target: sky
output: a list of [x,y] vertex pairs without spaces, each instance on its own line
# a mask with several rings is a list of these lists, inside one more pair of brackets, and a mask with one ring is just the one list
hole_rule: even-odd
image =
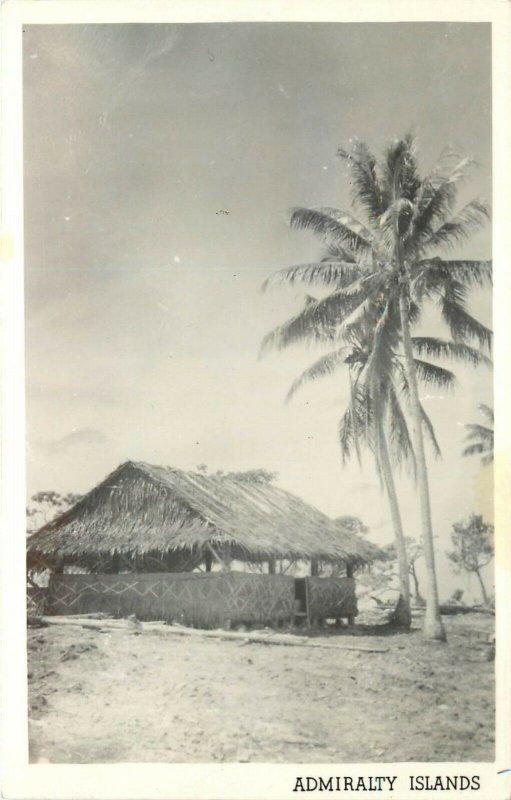
[[[335,428],[347,401],[347,380],[342,372],[305,389],[288,405],[283,402],[290,383],[318,354],[303,347],[258,358],[262,336],[301,307],[305,293],[299,286],[259,291],[265,277],[279,268],[316,259],[322,250],[312,235],[288,230],[289,209],[297,205],[327,205],[350,209],[349,182],[336,152],[357,135],[378,154],[389,140],[414,128],[423,170],[428,170],[448,142],[478,162],[460,193],[460,204],[473,197],[491,198],[491,61],[489,25],[466,23],[224,23],[184,24],[26,26],[24,34],[24,124],[27,452],[28,490],[87,491],[121,463],[130,459],[191,469],[204,462],[210,471],[264,468],[278,472],[278,483],[332,516],[357,515],[369,526],[371,539],[382,544],[393,539],[388,510],[369,457],[361,465],[342,466]],[[444,460],[429,459],[434,524],[440,560],[440,586],[443,596],[457,586],[476,592],[475,583],[450,576],[445,556],[452,523],[475,511],[489,515],[489,475],[476,460],[461,458],[466,422],[478,422],[478,403],[492,404],[492,375],[487,369],[456,368],[458,386],[451,395],[423,389],[422,400],[436,427]],[[397,480],[406,534],[419,537],[417,494],[406,473]],[[491,258],[490,225],[451,257]],[[491,326],[491,298],[488,291],[472,296],[472,313]],[[425,317],[424,334],[445,334],[433,312]]]

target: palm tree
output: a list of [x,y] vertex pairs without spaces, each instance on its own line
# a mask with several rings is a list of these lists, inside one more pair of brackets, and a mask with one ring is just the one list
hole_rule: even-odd
[[493,409],[484,404],[480,404],[479,409],[488,424],[489,425],[473,424],[464,425],[468,432],[466,436],[467,445],[463,451],[463,456],[468,456],[476,454],[481,454],[481,460],[484,465],[489,464],[493,462],[494,454],[494,414]]
[[[445,150],[431,174],[420,178],[413,136],[409,134],[388,146],[381,161],[377,162],[365,143],[356,140],[349,151],[338,150],[350,170],[354,204],[365,217],[365,224],[346,212],[333,208],[296,208],[291,215],[291,226],[309,230],[319,236],[331,253],[322,262],[289,267],[274,274],[265,285],[278,282],[316,284],[331,290],[326,297],[309,302],[303,311],[281,328],[277,335],[279,346],[311,334],[315,328],[319,340],[324,328],[333,327],[339,336],[349,336],[376,314],[372,352],[365,369],[370,383],[381,361],[388,363],[391,349],[389,333],[398,325],[404,353],[404,368],[410,397],[411,431],[417,464],[422,536],[428,588],[424,632],[427,638],[445,640],[445,634],[439,610],[429,490],[414,351],[414,345],[431,356],[461,354],[468,341],[490,348],[492,332],[470,315],[467,305],[468,292],[473,287],[491,284],[491,261],[441,259],[436,252],[463,241],[488,219],[488,207],[480,200],[473,200],[455,213],[454,208],[458,185],[470,163],[468,159],[456,159],[453,150]],[[420,320],[424,304],[428,300],[436,303],[451,334],[452,344],[432,337],[413,338],[410,331]]]

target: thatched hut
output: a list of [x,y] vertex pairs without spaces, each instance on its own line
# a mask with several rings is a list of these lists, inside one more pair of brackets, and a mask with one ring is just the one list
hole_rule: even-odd
[[[378,549],[293,495],[270,484],[258,484],[127,461],[71,508],[28,538],[28,569],[50,568],[52,573],[49,590],[50,608],[55,614],[102,610],[117,614],[136,613],[139,618],[179,619],[206,627],[228,621],[267,622],[303,616],[307,618],[354,617],[356,610],[353,571],[380,556]],[[283,573],[283,566],[306,561],[310,566],[310,577],[298,579]],[[320,563],[334,564],[344,576],[329,579],[318,577]],[[234,561],[252,568],[252,572],[230,570]],[[87,574],[65,574],[71,567]]]

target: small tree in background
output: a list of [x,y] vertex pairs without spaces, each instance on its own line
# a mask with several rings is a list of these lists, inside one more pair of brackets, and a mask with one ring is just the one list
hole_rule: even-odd
[[476,575],[480,585],[484,605],[489,603],[488,595],[481,574],[481,570],[490,563],[494,555],[494,526],[484,522],[482,515],[471,514],[468,520],[453,524],[453,529],[451,536],[454,549],[446,554],[454,565],[457,572],[465,571]]
[[[64,495],[51,489],[34,493],[26,509],[27,527],[27,535],[31,535],[41,527],[62,514],[82,499],[83,495],[71,492]],[[27,573],[27,580],[30,587],[38,588],[48,585],[49,571],[38,568],[31,568]]]
[[267,470],[263,468],[258,469],[254,469],[246,471],[236,472],[229,472],[221,475],[223,477],[235,481],[254,484],[268,484],[274,481],[277,477],[278,473]]
[[340,524],[350,532],[361,536],[365,535],[369,532],[369,528],[357,517],[353,516],[340,516],[335,519],[335,523],[336,522]]
[[52,490],[48,490],[38,492],[32,496],[26,510],[27,520],[27,533],[31,533],[61,514],[74,505],[82,498],[82,495],[74,493],[68,493],[64,495]]
[[[359,578],[359,582],[367,587],[367,592],[376,602],[380,603],[379,595],[389,591],[398,591],[397,581],[399,576],[397,565],[397,549],[394,542],[382,548],[386,558],[372,565],[371,570]],[[413,597],[416,605],[424,606],[425,602],[421,594],[416,568],[416,563],[423,555],[422,544],[411,537],[405,537],[409,573],[412,578],[414,586]]]
[[399,576],[397,568],[396,549],[394,543],[381,548],[384,558],[372,564],[368,570],[360,574],[357,578],[358,590],[361,595],[370,597],[380,606],[386,603],[379,597],[390,591],[399,593],[399,585],[398,580]]
[[[214,473],[210,473],[215,477],[219,477],[240,482],[255,484],[267,484],[272,482],[278,477],[278,473],[262,468],[243,471],[224,472],[226,471],[219,469]],[[205,475],[208,474],[208,466],[205,464],[199,464],[196,469],[198,473]]]
[[411,537],[406,537],[408,561],[409,563],[409,572],[414,585],[414,600],[416,605],[425,606],[425,601],[420,591],[418,578],[416,570],[416,561],[423,556],[423,548],[421,543]]

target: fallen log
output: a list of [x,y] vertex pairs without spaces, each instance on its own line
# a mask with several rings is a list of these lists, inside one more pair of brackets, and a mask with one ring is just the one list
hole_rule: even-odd
[[244,644],[261,644],[333,649],[372,653],[383,653],[388,652],[389,648],[366,646],[344,643],[336,643],[287,634],[278,634],[250,633],[221,630],[208,630],[189,628],[178,625],[167,625],[161,622],[138,622],[136,626],[128,620],[103,619],[99,620],[81,617],[48,616],[42,619],[49,625],[71,625],[100,631],[109,629],[140,633],[153,632],[160,634],[239,641]]
[[130,624],[125,620],[117,620],[112,618],[102,619],[88,618],[84,615],[71,616],[45,616],[40,618],[45,626],[60,625],[77,626],[100,631],[106,629],[130,630]]
[[324,648],[374,653],[387,653],[389,648],[369,647],[349,644],[336,644],[331,642],[290,634],[278,634],[248,633],[219,630],[202,630],[177,626],[169,626],[163,625],[159,626],[151,625],[152,629],[176,635],[212,638],[218,638],[226,640],[237,640],[247,644],[255,643],[262,644]]
[[470,606],[454,604],[441,604],[439,608],[441,615],[451,615],[475,613],[480,613],[495,616],[495,610],[484,606]]

